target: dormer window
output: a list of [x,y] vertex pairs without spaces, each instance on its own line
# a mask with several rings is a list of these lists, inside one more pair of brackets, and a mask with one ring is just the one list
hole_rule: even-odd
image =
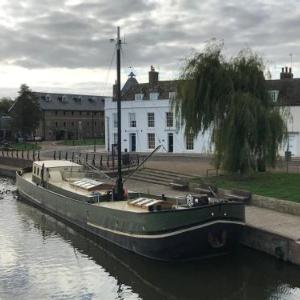
[[88,101],[91,103],[95,103],[95,99],[90,97],[89,99],[88,97]]
[[270,90],[269,93],[271,97],[272,101],[272,102],[276,103],[278,99],[279,91],[277,90]]
[[135,100],[143,100],[143,96],[145,96],[141,93],[137,93],[136,95],[135,93]]
[[62,96],[58,96],[57,99],[59,102],[62,102],[63,100]]
[[79,96],[75,97],[73,97],[74,102],[75,102],[80,104],[81,102],[81,97]]
[[153,92],[149,94],[149,99],[152,100],[158,100],[159,94],[160,93],[154,92]]
[[170,100],[174,100],[176,97],[176,92],[169,92],[169,98]]
[[51,100],[51,99],[50,95],[43,95],[41,96],[41,100],[42,100],[46,102],[50,102]]

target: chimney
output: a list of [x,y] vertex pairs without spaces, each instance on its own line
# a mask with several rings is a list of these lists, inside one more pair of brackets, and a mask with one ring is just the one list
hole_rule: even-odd
[[281,80],[288,79],[293,79],[293,77],[292,68],[284,67],[286,68],[282,68],[282,72],[280,74],[280,78]]
[[156,85],[158,83],[159,77],[159,73],[154,70],[156,69],[152,66],[151,65],[151,69],[149,73],[149,85],[152,86]]

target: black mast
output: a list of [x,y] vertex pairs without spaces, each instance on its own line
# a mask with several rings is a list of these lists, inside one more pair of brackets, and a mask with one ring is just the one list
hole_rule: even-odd
[[122,43],[120,37],[120,27],[117,27],[117,41],[116,45],[117,55],[117,95],[116,93],[117,99],[117,110],[118,132],[117,130],[118,136],[118,142],[117,146],[118,158],[118,172],[116,184],[117,192],[117,200],[123,200],[123,184],[122,179],[121,162],[122,164],[121,157],[121,77],[120,73],[121,67],[121,54],[120,56],[121,49],[121,45]]

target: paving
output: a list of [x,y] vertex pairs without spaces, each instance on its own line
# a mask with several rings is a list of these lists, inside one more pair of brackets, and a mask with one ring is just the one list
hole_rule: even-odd
[[278,212],[271,210],[257,207],[253,206],[246,206],[246,221],[248,225],[252,227],[257,228],[271,232],[298,242],[300,242],[300,217]]

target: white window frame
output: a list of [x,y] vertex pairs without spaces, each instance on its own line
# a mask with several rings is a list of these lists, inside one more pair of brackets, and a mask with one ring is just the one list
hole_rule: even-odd
[[142,93],[139,93],[135,94],[135,100],[143,100],[144,96]]
[[113,144],[118,144],[118,133],[113,133]]
[[136,114],[134,113],[129,113],[129,127],[136,127]]
[[269,92],[271,99],[273,103],[276,103],[278,99],[279,91],[277,90],[270,90]]
[[185,140],[186,146],[186,150],[194,150],[194,135],[190,133],[186,135]]
[[157,92],[153,92],[149,94],[149,99],[152,100],[158,100],[159,96],[159,93]]
[[[147,124],[149,128],[151,128],[155,127],[155,116],[154,112],[148,112],[147,115]],[[152,117],[153,115],[153,119]]]
[[166,127],[171,128],[169,127],[174,127],[174,113],[172,112],[166,112]]
[[169,92],[169,98],[170,100],[174,100],[176,97],[176,92]]
[[155,133],[148,133],[147,135],[147,139],[148,149],[155,149]]
[[113,128],[117,128],[118,126],[118,122],[117,113],[113,113]]

